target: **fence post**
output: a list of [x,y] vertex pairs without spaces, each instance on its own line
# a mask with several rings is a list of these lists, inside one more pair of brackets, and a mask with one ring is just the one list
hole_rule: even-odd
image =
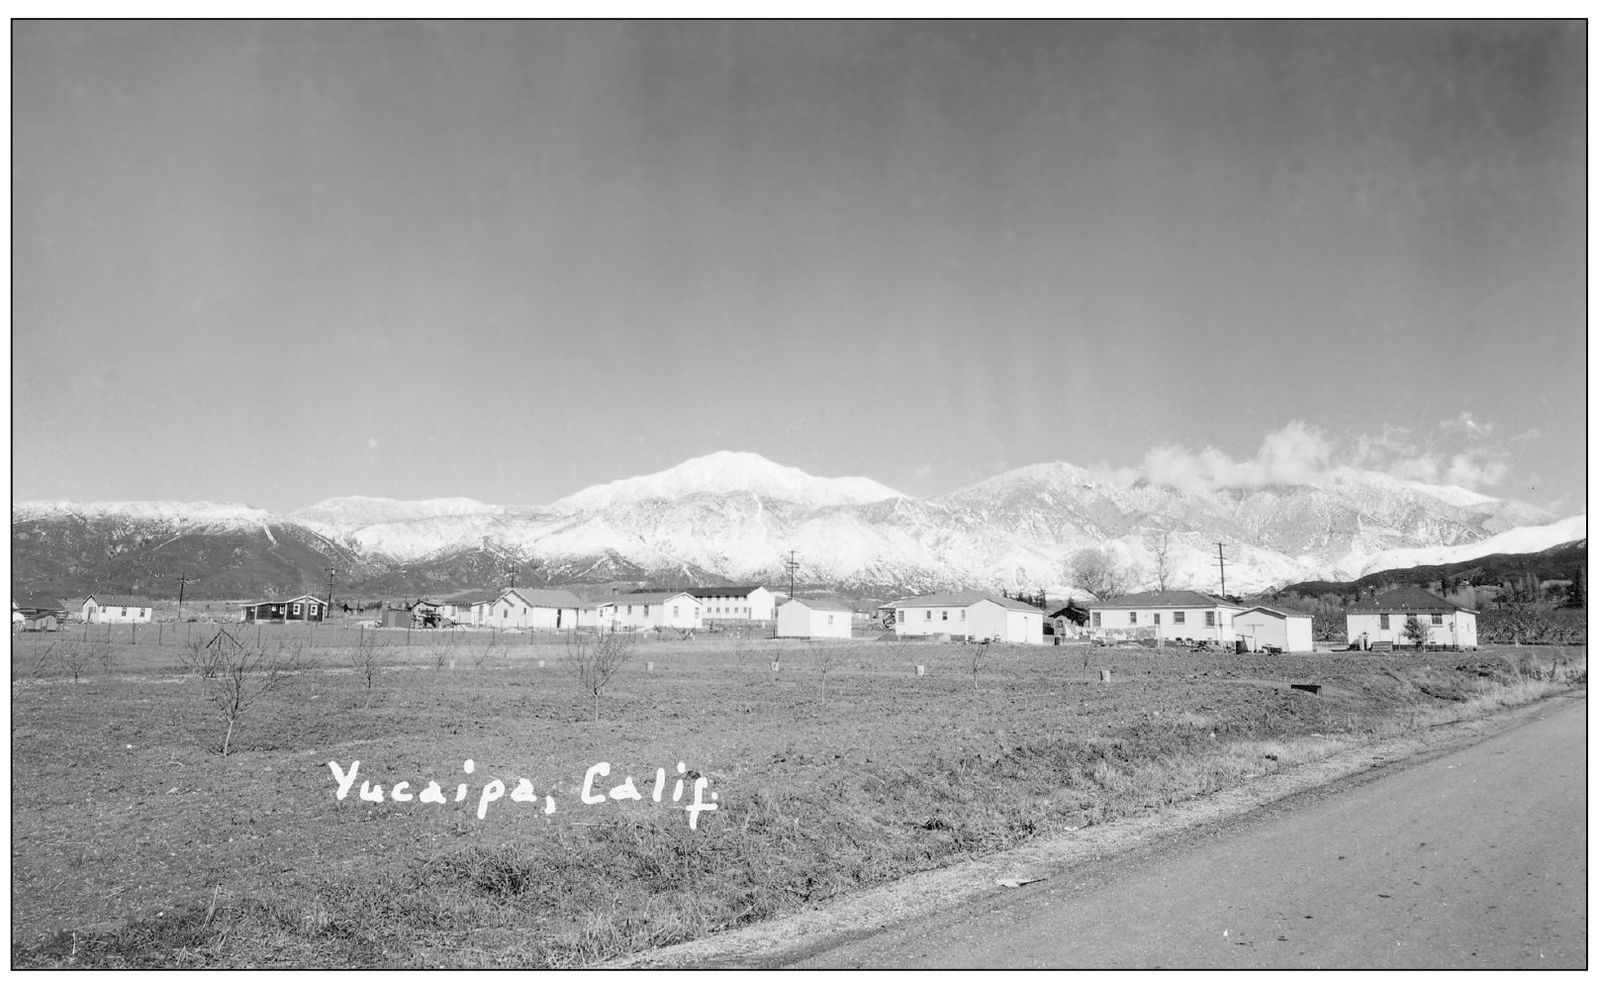
[[157,645],[158,647],[162,646],[162,638],[164,630],[163,623],[157,622],[158,632],[158,638]]
[[132,624],[131,637],[131,643],[136,647],[137,641],[137,623],[136,621]]

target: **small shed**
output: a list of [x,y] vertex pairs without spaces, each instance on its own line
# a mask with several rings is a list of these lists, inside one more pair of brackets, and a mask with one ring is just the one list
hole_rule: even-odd
[[1232,617],[1235,636],[1246,644],[1248,651],[1305,652],[1314,651],[1312,614],[1280,610],[1260,605],[1252,607]]
[[776,637],[816,639],[848,639],[852,637],[853,611],[849,606],[836,600],[826,599],[803,598],[790,600],[776,607]]

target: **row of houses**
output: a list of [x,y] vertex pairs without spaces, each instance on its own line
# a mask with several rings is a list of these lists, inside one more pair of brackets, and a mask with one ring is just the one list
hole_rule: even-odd
[[[1169,591],[1134,594],[1089,605],[1086,635],[1101,639],[1148,639],[1190,643],[1204,641],[1229,647],[1241,640],[1247,650],[1313,651],[1312,615],[1260,605],[1246,607],[1193,591]],[[1403,586],[1350,605],[1346,611],[1348,640],[1351,646],[1438,646],[1472,648],[1477,646],[1476,613],[1416,586]],[[1419,630],[1409,626],[1413,619]]]

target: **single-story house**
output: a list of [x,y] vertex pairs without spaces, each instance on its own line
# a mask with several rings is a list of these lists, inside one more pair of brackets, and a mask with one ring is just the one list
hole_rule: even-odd
[[703,620],[770,620],[775,617],[776,603],[774,594],[762,585],[729,585],[691,588],[684,591],[700,601]]
[[142,597],[106,594],[98,597],[91,595],[84,599],[81,609],[82,618],[87,622],[96,623],[150,623],[153,618],[153,604],[151,600]]
[[306,593],[287,600],[267,600],[248,603],[243,606],[242,622],[321,622],[325,615],[325,602],[320,598]]
[[1258,652],[1268,648],[1280,652],[1310,652],[1314,650],[1312,614],[1290,611],[1284,611],[1264,606],[1255,606],[1233,616],[1232,621],[1236,637],[1244,641],[1249,651]]
[[989,640],[1006,643],[1043,644],[1042,626],[1044,614],[1042,610],[1016,600],[993,596],[986,593],[969,591],[932,594],[898,600],[893,603],[895,633],[898,637],[947,635],[969,640]]
[[685,591],[620,594],[597,604],[597,618],[601,629],[618,630],[664,628],[683,630],[698,629],[703,621],[701,601]]
[[1186,590],[1169,590],[1131,594],[1113,599],[1089,603],[1089,636],[1103,639],[1162,639],[1170,641],[1206,641],[1223,644],[1232,644],[1236,637],[1232,620],[1244,607],[1196,591]]
[[473,603],[470,623],[502,629],[569,630],[577,628],[579,610],[586,604],[569,590],[516,587],[502,590],[491,600]]
[[787,601],[776,608],[776,637],[848,639],[852,637],[853,611],[849,605],[833,599],[800,598]]
[[1389,642],[1396,646],[1414,646],[1416,642],[1405,628],[1413,616],[1426,631],[1425,644],[1458,648],[1473,648],[1477,646],[1477,613],[1419,587],[1406,585],[1395,588],[1373,597],[1351,603],[1346,612],[1347,634],[1350,645],[1368,648],[1371,644]]

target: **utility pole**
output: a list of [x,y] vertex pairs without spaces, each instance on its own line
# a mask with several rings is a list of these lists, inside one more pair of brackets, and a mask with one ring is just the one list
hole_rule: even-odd
[[508,589],[515,589],[515,578],[519,569],[514,566],[508,566],[505,571],[508,575]]
[[1221,596],[1224,598],[1226,594],[1225,589],[1224,562],[1224,544],[1218,541],[1216,544],[1218,551],[1220,574]]
[[788,570],[790,578],[790,585],[789,596],[790,600],[795,599],[795,576],[798,565],[794,550],[790,550],[789,558],[784,563],[785,568]]
[[180,577],[180,593],[178,603],[178,620],[182,623],[182,611],[184,599],[184,592],[186,584],[188,580],[185,572]]
[[323,611],[323,620],[327,620],[330,609],[335,575],[335,571],[334,567],[330,566],[325,569],[327,576],[327,585],[328,587],[326,601]]

